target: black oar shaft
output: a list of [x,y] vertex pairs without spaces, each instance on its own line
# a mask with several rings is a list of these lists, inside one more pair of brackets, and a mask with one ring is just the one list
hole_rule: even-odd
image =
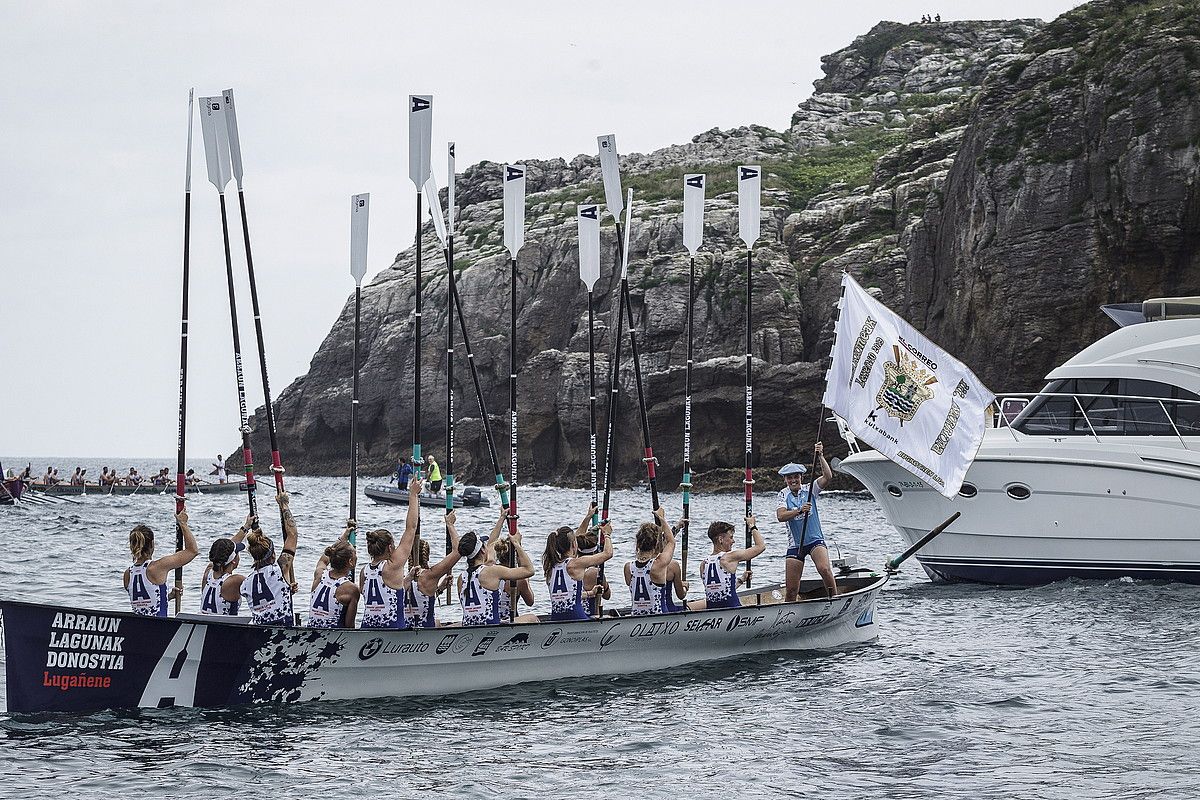
[[[175,507],[177,515],[184,510],[186,493],[185,450],[187,377],[189,310],[190,251],[190,221],[191,193],[189,188],[185,194],[183,262],[180,361],[179,404],[177,447],[177,468],[176,485],[177,493]],[[176,588],[175,613],[180,614],[183,584],[183,567],[177,567],[174,574]],[[183,549],[183,535],[182,526],[176,521],[176,538],[177,552]]]
[[693,362],[693,322],[695,291],[695,260],[693,256],[690,260],[687,317],[685,381],[683,448],[682,512],[684,523],[681,546],[681,567],[686,578],[688,567],[688,554],[691,492],[692,482],[690,457],[691,443],[691,418],[692,414],[691,393],[691,377]]
[[635,331],[627,279],[623,278],[621,288],[622,302],[626,315],[629,329],[630,347],[634,365],[635,383],[638,397],[639,411],[644,447],[644,458],[651,497],[652,509],[656,511],[659,507],[656,472],[657,461],[654,456],[648,418],[640,359],[640,354]]
[[599,508],[597,456],[597,424],[596,415],[597,407],[595,361],[594,319],[594,296],[593,289],[588,289],[588,338],[589,360],[589,424],[590,436],[589,443],[590,483],[592,495],[592,504],[596,509],[592,522],[593,527],[597,527]]
[[[422,325],[422,193],[419,187],[416,194],[415,293],[414,316],[414,399],[412,453],[416,474],[420,476],[424,467],[424,462],[421,445],[421,377]],[[413,551],[414,557],[410,562],[410,566],[417,566],[416,555],[420,553],[421,526],[420,517],[418,513]],[[409,497],[409,503],[413,502],[415,498]],[[416,500],[419,504],[419,496]]]
[[886,568],[891,571],[895,571],[902,563],[926,545],[934,538],[939,535],[962,515],[957,510],[954,514],[929,532],[900,555],[889,560],[886,564]]
[[[509,364],[510,368],[509,381],[510,437],[510,469],[509,510],[508,524],[510,536],[516,533],[518,519],[517,494],[518,457],[517,354],[517,261],[515,257],[510,259],[510,321]],[[508,567],[516,567],[516,553],[514,547],[510,547],[508,554]],[[509,602],[509,622],[514,622],[516,602]],[[515,597],[515,581],[509,581],[509,597]]]
[[[356,283],[355,294],[354,325],[354,336],[352,354],[353,371],[352,386],[350,476],[349,519],[357,520],[356,506],[357,488],[358,451],[357,423],[360,400],[359,390],[360,382],[360,366],[359,361],[361,310],[361,298],[362,294],[361,285]],[[353,541],[355,533],[352,529],[351,537]]]
[[[609,522],[611,485],[615,464],[615,426],[619,396],[619,376],[623,335],[624,316],[622,312],[622,295],[618,287],[616,295],[610,303],[609,322],[611,328],[614,315],[616,319],[616,328],[611,359],[609,365],[609,392],[606,422],[607,434],[604,467],[604,491],[601,512],[601,524]],[[618,222],[618,243],[621,239],[621,227]]]
[[238,395],[240,428],[242,436],[243,460],[246,479],[246,490],[250,515],[257,515],[256,488],[246,401],[235,287],[227,220],[227,210],[223,191],[219,196],[230,311],[236,382]]
[[[454,346],[453,297],[455,293],[454,238],[451,232],[447,237],[447,262],[448,280],[447,303],[446,378],[446,448],[444,482],[446,499],[445,512],[448,516],[454,509],[454,423],[455,418],[454,399]],[[452,544],[449,528],[446,529],[445,550],[449,556]],[[447,586],[445,603],[449,605],[451,598],[450,586]],[[450,208],[450,218],[453,219],[453,208]],[[449,180],[454,181],[452,174]]]
[[[753,514],[753,430],[752,369],[752,269],[753,261],[752,248],[747,251],[746,270],[745,331],[745,467],[744,485],[745,515],[748,517]],[[745,525],[745,547],[750,548],[753,543],[752,529],[748,521]],[[751,570],[751,560],[747,560],[747,571]],[[749,578],[746,585],[750,586]]]

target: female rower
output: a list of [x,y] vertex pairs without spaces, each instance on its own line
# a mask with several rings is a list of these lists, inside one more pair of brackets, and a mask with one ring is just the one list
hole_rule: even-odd
[[263,625],[270,624],[288,626],[293,625],[294,617],[292,596],[297,587],[292,578],[292,567],[298,539],[296,524],[289,507],[289,496],[284,492],[277,492],[277,500],[281,509],[284,537],[282,550],[276,555],[273,543],[260,529],[253,530],[246,539],[248,552],[254,560],[253,570],[242,583],[240,593],[251,613],[251,624]]
[[354,628],[360,589],[352,579],[357,552],[348,540],[356,522],[351,518],[338,539],[324,551],[315,568],[307,628]]
[[[532,606],[536,600],[529,579],[525,578],[517,581],[504,581],[498,595],[500,621],[512,619],[516,622],[534,622],[539,621],[536,614],[518,615],[514,613],[513,600],[517,600],[519,609],[521,601],[526,606]],[[502,564],[509,563],[511,546],[507,539],[498,539],[494,547],[496,562]]]
[[635,560],[625,563],[624,570],[625,580],[631,591],[631,615],[643,615],[665,613],[664,596],[667,592],[668,571],[673,558],[675,543],[671,528],[667,525],[664,511],[660,508],[654,511],[655,522],[642,524],[637,532]]
[[729,608],[741,606],[736,589],[749,578],[751,573],[748,569],[741,579],[736,578],[736,570],[739,563],[756,557],[765,551],[765,543],[756,523],[754,515],[747,515],[745,519],[746,525],[753,535],[753,547],[733,551],[734,526],[728,522],[716,521],[709,526],[708,535],[713,544],[713,553],[701,560],[700,569],[705,589],[705,602],[692,604],[691,608]]
[[[398,545],[394,542],[392,534],[384,528],[367,533],[367,546],[370,563],[364,566],[360,572],[359,583],[364,610],[362,622],[362,628],[406,628],[404,605],[401,593],[405,584],[405,558],[410,553],[416,532],[420,508],[419,503],[409,503],[404,532]],[[419,478],[414,477],[409,484],[409,497],[416,497],[420,492],[423,484]]]
[[240,606],[240,590],[245,576],[233,572],[239,564],[239,553],[246,548],[243,541],[250,530],[258,529],[258,516],[249,515],[232,538],[222,538],[215,541],[210,548],[209,561],[201,581],[202,592],[200,614],[207,615],[237,616]]
[[579,555],[577,537],[580,533],[585,532],[593,517],[595,506],[589,506],[588,511],[576,532],[564,526],[549,534],[542,560],[543,571],[550,593],[552,621],[584,620],[590,618],[583,602],[585,572],[590,567],[597,567],[610,559],[613,553],[610,523],[604,522],[600,531],[603,546],[601,552],[591,555]]
[[[611,586],[603,574],[601,565],[586,568],[584,573],[583,586],[583,603],[586,613],[590,616],[596,616],[598,612],[597,597],[607,600],[611,598]],[[588,528],[581,533],[577,530],[576,539],[576,545],[579,555],[590,556],[600,552],[598,529]]]
[[135,614],[144,616],[167,617],[167,599],[177,596],[174,589],[168,592],[166,581],[171,570],[182,567],[192,561],[199,553],[199,549],[188,524],[188,516],[185,510],[175,516],[183,536],[183,549],[153,561],[154,533],[147,525],[138,525],[130,531],[129,543],[133,564],[123,572],[123,585],[128,593],[132,609]]
[[444,518],[451,545],[450,552],[434,566],[429,567],[430,549],[428,540],[422,539],[414,543],[412,549],[417,551],[410,560],[410,564],[415,564],[405,579],[406,615],[409,628],[437,628],[434,609],[438,595],[448,587],[452,569],[461,556],[458,550],[459,540],[455,528],[456,512],[452,511]]
[[480,537],[472,530],[460,537],[457,550],[467,562],[467,571],[460,586],[460,602],[463,612],[462,625],[467,626],[491,625],[500,623],[498,594],[502,583],[509,580],[516,581],[529,578],[534,574],[532,562],[521,546],[521,536],[519,530],[508,537],[516,555],[517,567],[502,566],[496,563],[495,547],[500,531],[506,520],[506,508],[502,506],[500,518],[494,526],[490,537]]

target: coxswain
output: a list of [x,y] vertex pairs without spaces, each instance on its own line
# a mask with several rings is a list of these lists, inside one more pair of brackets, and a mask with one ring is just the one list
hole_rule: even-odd
[[[606,522],[601,526],[602,550],[592,555],[579,555],[576,530],[563,526],[549,534],[542,559],[543,572],[549,589],[552,621],[584,620],[591,618],[583,602],[585,571],[591,567],[597,567],[611,558],[613,553],[610,523]],[[586,530],[593,517],[595,506],[591,504],[578,530]]]
[[214,541],[210,548],[209,561],[201,581],[201,598],[200,613],[204,615],[237,616],[240,608],[240,590],[245,576],[235,573],[240,560],[239,555],[245,548],[244,540],[250,531],[259,528],[257,516],[248,515],[245,522],[241,525],[232,538],[222,538]]
[[133,612],[140,616],[167,617],[167,601],[177,596],[177,589],[168,590],[166,582],[171,571],[190,563],[199,553],[199,549],[188,524],[188,517],[186,509],[175,516],[183,535],[183,548],[154,561],[154,533],[147,525],[140,524],[133,528],[129,535],[129,545],[133,563],[123,572],[123,584],[128,594]]
[[347,523],[340,537],[324,551],[315,568],[307,628],[354,628],[360,592],[358,585],[352,580],[356,558],[356,551],[349,541],[350,534],[355,528],[355,520],[351,519]]
[[655,510],[655,522],[641,524],[636,536],[636,558],[624,565],[624,575],[631,594],[631,615],[644,615],[664,613],[663,597],[667,593],[669,570],[673,557],[675,543],[672,531],[666,523],[664,511],[660,508]]
[[435,606],[438,596],[448,588],[452,570],[461,556],[458,550],[458,537],[455,526],[456,512],[452,511],[445,518],[446,529],[451,543],[451,550],[436,565],[429,566],[430,546],[427,539],[414,540],[409,561],[410,570],[405,579],[406,615],[409,628],[436,628]]
[[[370,562],[361,569],[359,579],[363,609],[362,628],[389,628],[398,629],[406,627],[403,597],[405,574],[405,556],[410,553],[415,536],[420,509],[419,503],[409,503],[404,532],[399,543],[395,543],[392,535],[387,529],[379,529],[367,532],[367,548]],[[420,479],[413,479],[409,484],[409,494],[419,494],[421,487]]]
[[500,566],[495,560],[495,544],[498,539],[500,530],[507,518],[507,509],[501,506],[501,515],[489,537],[481,537],[474,531],[469,531],[459,539],[458,550],[467,563],[467,570],[460,587],[460,603],[463,614],[462,625],[467,626],[500,624],[498,592],[504,581],[517,581],[531,577],[534,573],[532,561],[521,545],[521,536],[518,530],[509,536],[517,561],[517,567]]
[[214,469],[209,474],[216,475],[218,483],[223,484],[227,482],[227,475],[224,461],[222,455],[218,454],[215,461],[211,465]]
[[705,601],[689,605],[690,608],[728,608],[741,606],[736,588],[751,578],[752,573],[748,568],[740,580],[736,575],[738,563],[755,558],[765,551],[765,543],[756,523],[755,515],[746,515],[745,524],[753,535],[753,546],[738,550],[732,550],[734,538],[734,524],[722,521],[715,521],[709,526],[708,535],[713,545],[713,552],[700,561],[700,571],[705,590]]
[[822,529],[818,512],[814,500],[832,480],[832,470],[823,455],[823,445],[818,441],[813,448],[821,467],[821,474],[809,484],[804,484],[802,477],[807,470],[802,464],[790,463],[781,468],[779,474],[784,478],[786,485],[777,496],[776,519],[787,526],[791,538],[785,561],[785,601],[790,602],[797,601],[805,558],[810,557],[820,575],[829,596],[834,597],[838,591]]
[[[533,614],[522,615],[513,613],[513,599],[517,600],[519,609],[521,603],[528,607],[534,605],[535,599],[529,577],[514,582],[510,581],[504,582],[500,589],[498,596],[500,610],[499,617],[503,621],[513,618],[515,622],[534,622],[539,621],[537,615]],[[509,563],[510,546],[508,539],[497,539],[494,548],[495,556],[497,563],[505,564]]]
[[273,543],[260,528],[251,531],[246,540],[247,550],[254,562],[252,571],[241,584],[241,596],[250,611],[252,624],[292,626],[294,619],[292,596],[297,586],[291,581],[292,563],[295,557],[298,535],[294,518],[289,507],[289,496],[284,492],[278,492],[276,497],[281,509],[284,537],[282,550],[276,555]]

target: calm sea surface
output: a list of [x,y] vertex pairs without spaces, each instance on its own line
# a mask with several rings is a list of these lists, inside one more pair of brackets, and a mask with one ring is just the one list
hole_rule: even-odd
[[[449,697],[214,710],[153,710],[75,715],[9,715],[0,704],[0,797],[360,797],[408,797],[425,791],[475,797],[779,797],[985,798],[1200,797],[1200,660],[1195,653],[1200,631],[1200,587],[1142,582],[1066,582],[1031,590],[932,585],[913,563],[884,590],[876,614],[881,632],[878,642],[838,652],[763,656],[662,673],[537,685]],[[121,584],[129,528],[144,521],[173,541],[171,496],[138,494],[130,497],[87,497],[49,508],[0,508],[0,597],[110,609],[128,607]],[[308,575],[321,549],[338,535],[348,510],[348,479],[294,478],[288,480],[301,536],[297,575]],[[821,505],[824,528],[863,564],[877,566],[901,545],[870,497],[830,494]],[[583,491],[530,487],[521,491],[522,523],[530,549],[538,552],[550,527],[578,522],[588,499]],[[244,496],[194,497],[188,506],[203,553],[213,538],[232,533],[246,513]],[[617,565],[629,557],[631,532],[649,508],[646,492],[615,493]],[[784,535],[775,523],[764,525],[769,553],[755,562],[756,583],[782,580]],[[692,506],[696,520],[739,519],[740,497],[696,497]],[[361,524],[402,529],[403,507],[380,506],[359,498]],[[491,525],[494,509],[460,510],[460,530]],[[79,461],[97,475],[101,466],[149,470],[171,462]],[[187,569],[185,607],[198,604],[199,560]],[[426,510],[426,534],[440,553],[439,510]],[[268,531],[277,526],[273,499],[261,503]],[[764,494],[756,505],[773,521],[773,499]],[[663,495],[672,517],[678,514],[679,495]],[[57,458],[61,474],[78,464]]]

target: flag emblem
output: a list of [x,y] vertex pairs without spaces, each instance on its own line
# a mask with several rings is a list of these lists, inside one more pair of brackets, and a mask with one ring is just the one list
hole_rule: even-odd
[[876,397],[879,407],[887,411],[888,415],[899,420],[901,424],[912,421],[922,403],[934,397],[934,391],[929,387],[938,380],[919,365],[917,361],[905,355],[894,345],[895,361],[884,362],[884,376],[882,385]]

